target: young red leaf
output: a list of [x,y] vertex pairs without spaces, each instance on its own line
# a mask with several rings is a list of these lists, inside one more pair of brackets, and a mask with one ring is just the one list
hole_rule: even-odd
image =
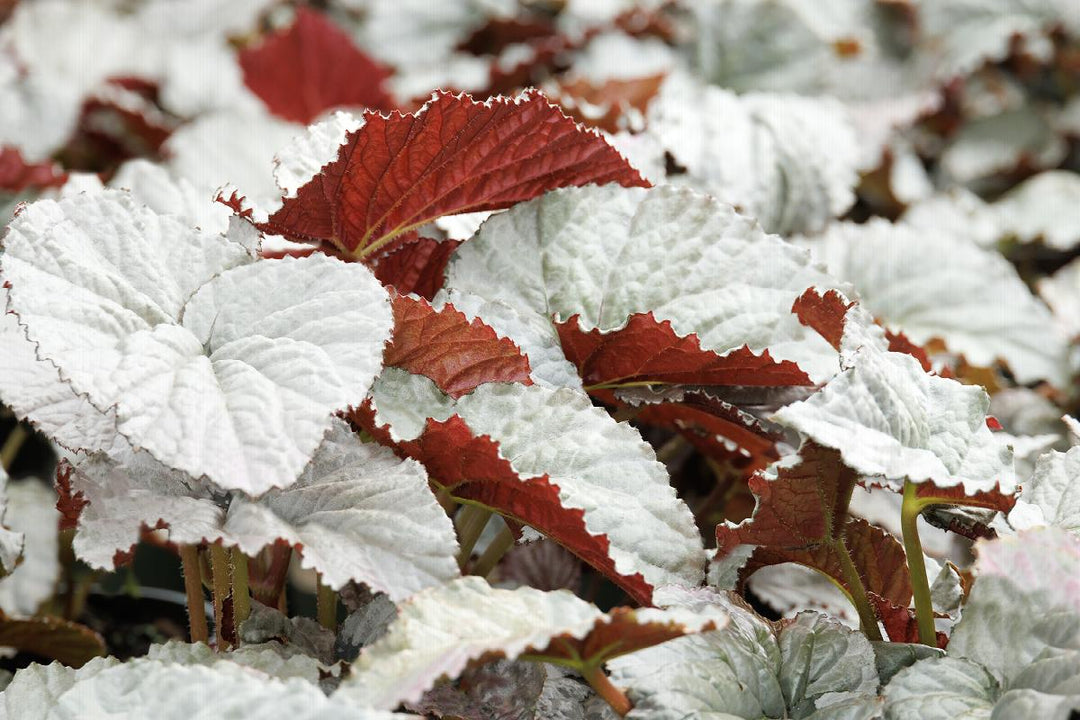
[[462,241],[450,240],[438,241],[415,234],[414,238],[396,245],[392,251],[378,259],[373,269],[376,276],[384,285],[395,288],[401,294],[414,293],[426,299],[431,300],[444,283],[445,268],[453,251],[460,245]]
[[239,55],[245,83],[266,105],[272,113],[286,120],[308,125],[327,110],[340,107],[361,107],[383,110],[391,109],[396,105],[383,86],[391,72],[367,56],[355,47],[349,37],[321,12],[302,6],[297,11],[294,23],[288,28],[268,35],[259,44],[242,50]]
[[[914,610],[907,606],[901,606],[872,592],[867,592],[868,596],[889,637],[890,641],[901,643],[920,643],[916,616]],[[938,648],[945,649],[948,643],[948,636],[944,633],[937,630],[936,635]]]
[[513,342],[496,334],[493,330],[478,319],[471,322],[451,305],[435,311],[428,302],[403,296],[393,298],[394,329],[392,337],[384,352],[384,364],[428,377],[444,392],[453,397],[460,397],[485,382],[518,382],[531,385],[529,362]]
[[830,290],[821,295],[815,288],[809,288],[795,302],[792,307],[792,312],[796,314],[802,324],[815,330],[836,349],[840,351],[847,311],[856,303],[847,301],[837,290]]
[[651,312],[632,314],[623,328],[606,333],[596,328],[586,331],[581,329],[578,314],[555,324],[563,349],[568,359],[576,365],[587,388],[651,384],[783,386],[798,385],[813,385],[810,379],[793,361],[774,361],[767,350],[758,355],[745,346],[724,355],[702,349],[696,334],[681,337],[675,333],[670,321],[658,321]]
[[395,443],[385,428],[377,426],[369,402],[350,416],[356,423],[380,442],[395,448],[398,453],[418,460],[425,465],[433,481],[450,490],[454,497],[491,507],[504,516],[532,527],[558,542],[621,587],[637,602],[649,605],[652,589],[639,572],[628,576],[618,574],[609,553],[610,542],[606,536],[589,534],[582,509],[562,508],[558,487],[546,476],[522,478],[499,452],[499,444],[487,436],[475,434],[458,415],[444,422],[429,420],[422,435],[415,440]]
[[16,193],[29,189],[41,190],[45,188],[62,186],[67,181],[67,175],[51,162],[33,163],[27,163],[23,158],[18,148],[7,146],[0,146],[0,191]]
[[263,227],[267,231],[302,240],[328,243],[359,258],[371,258],[386,251],[394,239],[440,216],[476,211],[502,209],[560,187],[616,182],[626,186],[648,186],[635,169],[600,136],[577,125],[537,91],[527,91],[516,98],[498,97],[481,104],[466,96],[439,92],[414,115],[365,113],[365,125],[347,135],[336,159],[290,197]]

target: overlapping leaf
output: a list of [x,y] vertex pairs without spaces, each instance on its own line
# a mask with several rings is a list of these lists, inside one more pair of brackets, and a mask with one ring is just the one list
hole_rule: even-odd
[[5,524],[8,505],[7,494],[8,476],[5,470],[0,466],[0,573],[7,576],[15,569],[22,556],[24,547],[24,536],[21,532],[13,531]]
[[0,647],[8,647],[37,656],[54,659],[67,665],[78,667],[105,653],[105,645],[101,636],[86,626],[54,617],[8,618],[0,616]]
[[472,663],[504,658],[512,660],[522,656],[538,660],[550,659],[579,668],[598,665],[607,659],[689,634],[724,626],[728,617],[721,609],[699,614],[679,609],[670,610],[618,608],[607,614],[566,591],[545,592],[529,588],[510,590],[493,589],[481,578],[470,577],[418,594],[401,606],[398,617],[385,636],[364,650],[354,667],[354,675],[344,682],[339,693],[363,699],[379,708],[393,708],[400,702],[415,702],[442,677],[455,678]]
[[952,352],[962,353],[970,363],[986,367],[1002,359],[1022,383],[1045,378],[1059,384],[1065,377],[1065,346],[1046,308],[1034,298],[1012,266],[997,253],[980,248],[962,238],[917,231],[905,226],[877,220],[864,224],[837,224],[821,237],[805,243],[838,279],[849,281],[858,289],[863,306],[889,327],[900,330],[916,343],[923,344],[935,337],[944,341]]
[[176,220],[136,206],[122,193],[108,192],[28,205],[11,225],[4,243],[3,278],[12,285],[8,298],[42,357],[56,363],[63,378],[101,410],[115,410],[118,431],[166,464],[198,477],[204,474],[220,486],[255,493],[291,484],[310,458],[330,424],[330,413],[362,398],[381,365],[382,347],[392,327],[388,296],[368,270],[323,256],[251,262],[245,247],[228,239],[186,228]]
[[27,539],[21,564],[9,575],[0,580],[0,611],[15,617],[28,617],[36,614],[42,603],[53,596],[60,574],[59,547],[58,533],[60,516],[56,509],[56,493],[42,483],[32,479],[7,485],[7,510],[1,519],[9,526],[12,532],[22,533]]
[[143,528],[168,527],[171,542],[189,544],[220,542],[254,556],[265,547],[284,541],[300,551],[302,566],[318,571],[326,584],[336,589],[353,580],[398,599],[457,576],[455,560],[456,543],[451,524],[429,490],[425,473],[416,461],[396,459],[390,451],[360,440],[337,420],[330,433],[296,483],[283,490],[271,490],[256,501],[237,494],[230,501],[216,498],[209,488],[163,466],[140,452],[129,456],[122,464],[96,456],[77,465],[72,487],[89,503],[82,511],[74,544],[76,555],[94,567],[111,568],[116,554],[126,553],[139,540]]
[[[769,351],[774,364],[764,364],[767,372],[777,371],[776,363],[793,362],[815,383],[831,377],[837,370],[836,352],[821,338],[800,323],[790,309],[796,298],[812,285],[828,287],[833,283],[798,249],[762,232],[759,225],[712,198],[679,188],[625,189],[608,186],[559,190],[488,219],[477,235],[454,254],[447,272],[447,289],[468,292],[509,306],[519,314],[565,321],[576,315],[580,332],[598,331],[603,336],[626,328],[632,315],[650,313],[657,323],[670,322],[671,341],[693,344],[692,334],[703,351],[725,357],[737,353]],[[632,362],[644,364],[657,349],[646,345]],[[663,327],[649,332],[667,333]],[[784,374],[793,368],[781,365]]]
[[290,27],[267,36],[256,46],[246,48],[240,52],[239,62],[243,70],[245,83],[267,106],[274,114],[289,121],[305,124],[311,123],[327,110],[340,107],[359,107],[386,110],[394,108],[394,103],[382,85],[391,73],[355,48],[348,36],[323,14],[303,6],[297,9],[296,18]]
[[324,242],[351,256],[374,258],[392,248],[395,240],[439,216],[509,207],[553,188],[590,183],[619,182],[630,187],[646,183],[602,137],[581,128],[538,93],[527,92],[516,98],[497,97],[485,103],[443,92],[413,115],[366,113],[363,126],[348,134],[335,159],[289,197],[264,226],[269,231],[300,240]]
[[689,511],[669,485],[666,471],[634,429],[613,420],[578,391],[540,386],[485,384],[454,402],[425,378],[388,368],[377,382],[372,397],[373,406],[357,414],[362,426],[382,441],[423,462],[433,481],[461,499],[488,506],[553,538],[621,585],[636,599],[647,604],[653,586],[671,583],[698,584],[702,576],[704,554]]
[[1064,453],[1055,451],[1044,454],[1038,459],[1034,474],[1025,487],[1009,522],[1015,526],[1030,527],[1045,524],[1063,528],[1080,535],[1080,485],[1075,481],[1080,475],[1080,447],[1075,447]]

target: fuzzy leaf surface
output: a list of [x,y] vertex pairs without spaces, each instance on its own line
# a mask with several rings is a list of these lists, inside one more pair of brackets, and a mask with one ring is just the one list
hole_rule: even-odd
[[12,284],[8,298],[42,357],[55,362],[64,378],[99,409],[115,409],[118,431],[166,464],[197,477],[205,475],[220,486],[256,494],[291,484],[314,452],[330,424],[331,413],[361,399],[381,366],[382,348],[393,324],[387,294],[367,269],[322,256],[251,262],[245,248],[229,239],[186,228],[175,219],[135,206],[125,194],[108,191],[28,205],[9,228],[2,265],[5,280]]
[[9,484],[6,489],[8,509],[3,518],[12,532],[21,533],[27,538],[21,564],[9,575],[0,580],[0,610],[11,616],[24,617],[35,615],[43,602],[53,596],[60,573],[58,528],[60,516],[56,509],[57,494],[43,483],[31,479]]
[[7,576],[15,569],[23,554],[25,538],[23,533],[11,529],[5,523],[9,522],[6,517],[8,509],[7,487],[10,482],[7,473],[0,466],[0,574]]
[[472,663],[503,658],[513,660],[524,655],[534,659],[551,658],[581,666],[689,634],[724,625],[726,617],[721,611],[699,616],[684,610],[631,610],[620,608],[606,614],[567,591],[544,592],[530,588],[507,590],[491,588],[482,578],[468,577],[419,594],[400,606],[399,615],[385,636],[363,651],[354,667],[354,676],[344,681],[340,692],[366,700],[379,708],[395,707],[399,702],[415,702],[442,677],[455,678]]
[[836,354],[821,337],[800,323],[790,308],[809,286],[831,287],[834,282],[811,263],[803,251],[763,232],[759,225],[711,197],[680,188],[627,189],[608,186],[558,190],[488,219],[475,237],[456,251],[447,271],[447,288],[502,302],[523,315],[532,314],[563,322],[577,315],[580,331],[606,334],[626,328],[632,315],[651,312],[657,322],[669,322],[671,331],[681,339],[695,334],[702,349],[725,357],[746,346],[756,355],[767,349],[774,361],[792,361],[817,383],[836,373]]
[[1034,474],[1025,486],[1017,505],[1017,510],[1035,514],[1025,525],[1046,524],[1063,528],[1080,535],[1080,485],[1075,481],[1080,475],[1080,447],[1075,447],[1066,452],[1051,451],[1038,458]]
[[704,554],[689,511],[670,486],[666,471],[636,430],[612,420],[607,413],[591,405],[586,394],[566,388],[555,390],[541,386],[485,384],[455,402],[441,393],[425,378],[387,369],[377,382],[373,396],[375,414],[364,427],[406,454],[422,461],[433,479],[459,497],[486,505],[547,535],[574,552],[626,589],[640,602],[647,603],[653,586],[672,583],[698,585],[702,576]]
[[515,98],[498,97],[482,104],[466,96],[440,92],[414,115],[365,113],[363,126],[347,135],[336,159],[282,204],[265,225],[270,231],[296,239],[329,243],[348,253],[364,258],[382,250],[395,238],[443,215],[505,208],[557,187],[590,183],[618,182],[632,187],[646,184],[637,173],[599,134],[581,128],[538,93],[529,91]]
[[347,35],[322,13],[302,6],[297,11],[295,20],[289,28],[269,34],[259,44],[240,51],[239,58],[245,83],[267,106],[278,117],[301,124],[310,124],[325,111],[339,107],[360,107],[385,110],[393,108],[394,103],[382,85],[391,73],[356,49]]

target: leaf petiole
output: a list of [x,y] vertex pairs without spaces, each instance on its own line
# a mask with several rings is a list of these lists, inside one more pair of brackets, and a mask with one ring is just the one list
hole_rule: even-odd
[[915,605],[917,624],[920,642],[933,647],[937,647],[934,615],[928,578],[926,572],[922,548],[918,532],[917,522],[922,510],[929,504],[917,497],[918,486],[910,481],[905,480],[901,513],[901,525],[903,542],[908,564]]
[[192,643],[209,643],[209,634],[202,588],[201,569],[198,545],[181,545],[179,550],[182,566],[190,629],[190,639]]

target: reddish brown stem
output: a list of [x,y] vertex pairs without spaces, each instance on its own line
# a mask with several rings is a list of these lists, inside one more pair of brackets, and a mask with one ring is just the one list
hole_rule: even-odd
[[617,688],[604,673],[599,665],[590,665],[583,668],[582,675],[596,693],[610,705],[620,716],[624,716],[632,709],[632,705],[624,692]]

